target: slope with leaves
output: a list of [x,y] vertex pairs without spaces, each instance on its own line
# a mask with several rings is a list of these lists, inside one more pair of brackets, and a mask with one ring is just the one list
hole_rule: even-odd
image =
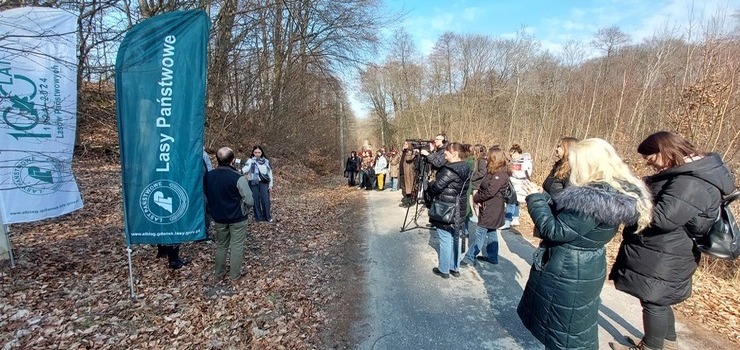
[[[244,277],[230,286],[214,285],[212,280],[215,246],[211,242],[182,244],[181,254],[193,260],[191,264],[177,271],[168,270],[165,260],[156,260],[156,246],[133,246],[133,261],[136,301],[129,300],[128,264],[123,229],[120,166],[104,152],[88,151],[85,156],[76,158],[75,169],[85,205],[83,209],[58,219],[12,226],[12,238],[18,266],[10,270],[5,264],[0,271],[0,339],[5,348],[224,348],[307,348],[347,346],[352,343],[349,324],[360,313],[351,301],[359,293],[351,286],[361,275],[361,269],[352,267],[360,253],[355,250],[362,238],[356,235],[356,213],[362,213],[363,198],[336,179],[319,178],[308,168],[276,159],[276,186],[272,196],[276,225],[250,222],[245,251]],[[345,334],[333,334],[331,329],[343,329]],[[293,174],[303,174],[297,180]]]

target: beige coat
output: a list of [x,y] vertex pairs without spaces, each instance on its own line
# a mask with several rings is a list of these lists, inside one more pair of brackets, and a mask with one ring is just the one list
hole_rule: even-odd
[[400,153],[398,153],[390,159],[390,161],[389,165],[390,171],[389,175],[391,178],[395,178],[399,177],[400,173],[400,167],[401,157]]
[[412,194],[413,192],[414,182],[416,177],[416,173],[414,168],[415,164],[415,157],[417,157],[412,150],[408,150],[403,152],[403,162],[402,162],[404,178],[403,183],[404,194]]

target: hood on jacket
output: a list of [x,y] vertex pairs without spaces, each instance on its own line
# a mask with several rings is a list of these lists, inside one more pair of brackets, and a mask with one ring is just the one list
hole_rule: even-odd
[[558,210],[572,210],[593,217],[598,221],[610,225],[616,226],[623,224],[631,225],[637,222],[639,218],[639,214],[637,210],[636,199],[614,189],[610,186],[604,183],[593,183],[586,186],[571,186],[562,191],[557,198],[556,202]]
[[448,168],[458,175],[462,180],[466,180],[470,176],[471,172],[470,168],[466,160],[460,160],[462,161],[451,163],[447,163],[443,166]]
[[719,189],[724,197],[734,191],[734,176],[722,160],[719,154],[715,153],[709,153],[704,158],[667,169],[650,177],[650,181],[657,181],[667,177],[674,177],[678,175],[689,175],[700,179],[711,184]]

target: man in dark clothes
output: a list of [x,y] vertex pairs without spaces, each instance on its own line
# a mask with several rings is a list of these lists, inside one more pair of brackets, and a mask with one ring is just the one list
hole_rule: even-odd
[[204,189],[209,211],[215,224],[216,231],[215,240],[216,244],[215,271],[216,281],[220,281],[226,275],[226,255],[230,252],[230,267],[229,274],[232,281],[239,279],[243,263],[244,242],[247,232],[247,221],[248,213],[253,205],[253,198],[247,179],[243,176],[233,167],[235,159],[233,150],[227,147],[223,147],[217,151],[218,167],[207,173],[204,178]]
[[439,169],[447,163],[445,159],[444,154],[446,148],[448,144],[445,133],[439,133],[434,140],[434,145],[432,148],[431,152],[428,150],[422,150],[421,154],[426,157],[428,162],[431,166],[431,170],[436,173]]

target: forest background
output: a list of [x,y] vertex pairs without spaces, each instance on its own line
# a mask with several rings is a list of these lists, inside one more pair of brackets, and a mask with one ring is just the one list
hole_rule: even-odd
[[[173,10],[204,9],[211,18],[207,95],[206,148],[211,151],[230,144],[242,155],[260,142],[270,155],[305,164],[321,174],[340,173],[343,159],[366,138],[378,146],[398,147],[407,138],[429,139],[442,130],[452,140],[489,145],[518,143],[535,158],[535,179],[542,180],[553,161],[552,151],[561,136],[600,137],[610,141],[639,175],[648,174],[634,148],[645,136],[660,129],[681,132],[703,150],[719,152],[736,175],[740,167],[740,12],[736,9],[668,28],[637,43],[618,27],[605,25],[587,42],[569,41],[559,53],[546,50],[524,26],[512,38],[449,32],[440,36],[429,54],[421,54],[407,31],[393,26],[405,14],[389,12],[380,0],[114,0],[38,1],[14,0],[0,2],[0,10],[21,6],[54,6],[78,13],[79,56],[78,73],[80,125],[95,128],[97,135],[115,135],[114,66],[117,47],[128,29],[147,18]],[[736,293],[740,264],[704,258],[699,278],[711,278],[696,286],[707,303],[686,306],[686,314],[719,315],[717,322],[733,340],[740,342],[739,307],[711,305],[712,300],[726,300],[719,293]],[[94,140],[80,133],[77,153],[118,154],[115,136]],[[348,96],[353,88],[369,111],[365,119],[354,116]]]

